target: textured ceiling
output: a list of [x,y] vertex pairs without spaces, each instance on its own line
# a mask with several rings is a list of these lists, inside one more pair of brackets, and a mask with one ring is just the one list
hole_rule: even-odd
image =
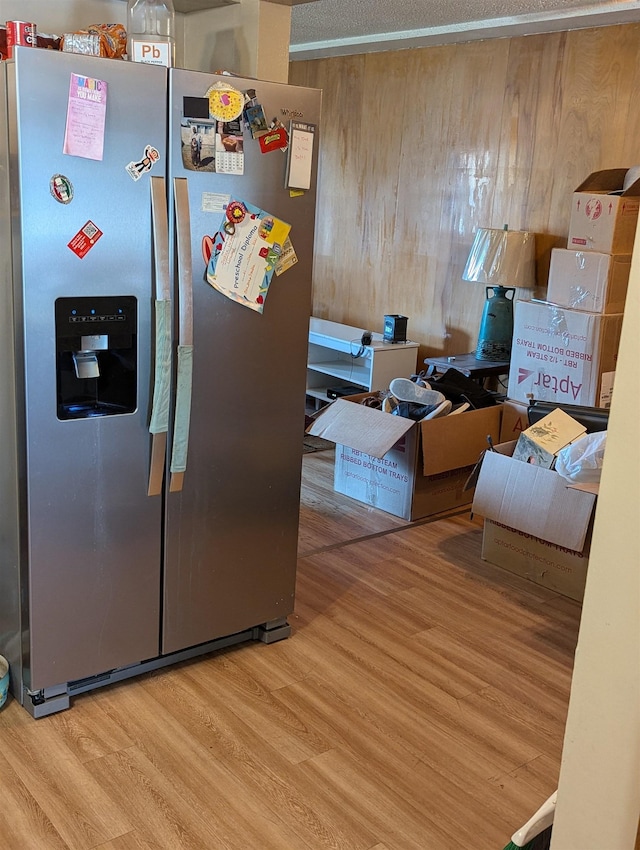
[[238,0],[174,0],[173,4],[176,11],[186,13],[195,12],[208,9],[218,8],[236,3]]
[[386,50],[489,38],[640,21],[640,5],[638,0],[605,0],[599,3],[588,0],[313,0],[309,1],[289,0],[292,4],[292,17],[290,58],[294,60]]

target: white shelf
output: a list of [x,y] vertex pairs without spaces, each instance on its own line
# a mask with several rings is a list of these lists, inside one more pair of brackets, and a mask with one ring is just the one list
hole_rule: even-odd
[[335,360],[324,362],[308,363],[307,370],[326,375],[330,375],[345,381],[349,381],[357,383],[361,383],[364,387],[368,387],[370,380],[370,368],[358,365],[353,365],[348,362]]
[[[326,394],[327,387],[352,385],[361,388],[362,392],[387,389],[390,381],[396,377],[408,377],[415,372],[419,343],[410,341],[397,344],[386,342],[381,334],[373,332],[371,345],[362,346],[360,341],[366,329],[354,327],[312,317],[310,324],[306,395],[321,400],[329,400]],[[327,383],[327,376],[336,379]]]

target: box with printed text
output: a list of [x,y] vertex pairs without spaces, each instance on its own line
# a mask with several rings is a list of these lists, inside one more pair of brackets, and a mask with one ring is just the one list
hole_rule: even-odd
[[638,214],[640,207],[640,179],[625,188],[624,184],[628,169],[623,168],[594,172],[580,184],[573,194],[567,248],[571,250],[594,251],[612,254],[631,254],[633,250]]
[[408,520],[413,520],[469,504],[474,491],[464,488],[470,473],[487,443],[487,435],[496,443],[499,438],[501,415],[500,405],[419,422],[382,412],[360,403],[371,393],[336,400],[319,415],[306,432],[335,442],[334,490],[359,501]]
[[517,301],[515,306],[514,329],[507,397],[525,403],[531,398],[569,404],[609,408],[612,390],[623,318],[622,314],[606,315],[583,312],[541,301]]
[[501,421],[500,437],[499,439],[501,443],[517,440],[521,433],[529,426],[528,415],[528,404],[523,402],[518,402],[509,398],[505,398],[501,403],[502,416]]
[[524,577],[538,584],[578,601],[582,600],[586,582],[590,543],[588,539],[582,551],[575,551],[486,518],[484,524],[481,557],[488,562]]

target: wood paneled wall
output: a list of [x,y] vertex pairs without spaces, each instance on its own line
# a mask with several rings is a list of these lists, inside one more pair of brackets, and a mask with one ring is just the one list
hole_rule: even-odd
[[593,170],[640,164],[640,23],[531,36],[290,63],[290,83],[323,89],[323,108],[313,298],[313,314],[381,332],[384,314],[399,313],[409,316],[408,335],[421,344],[420,356],[457,353],[474,350],[485,295],[483,287],[460,280],[476,227],[524,229],[536,232],[538,295],[544,297],[551,247],[566,247],[572,190]]

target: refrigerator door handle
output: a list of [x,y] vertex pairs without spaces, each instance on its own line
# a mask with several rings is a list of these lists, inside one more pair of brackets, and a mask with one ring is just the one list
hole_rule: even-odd
[[193,302],[190,212],[187,180],[183,178],[174,178],[174,190],[176,221],[178,300],[179,328],[176,396],[171,464],[170,492],[178,492],[182,490],[187,461],[192,393],[193,346]]
[[150,183],[151,188],[152,233],[154,256],[155,288],[155,370],[149,431],[152,436],[148,496],[161,495],[165,464],[170,405],[171,357],[171,305],[168,212],[166,198],[166,185],[163,177],[151,177]]

